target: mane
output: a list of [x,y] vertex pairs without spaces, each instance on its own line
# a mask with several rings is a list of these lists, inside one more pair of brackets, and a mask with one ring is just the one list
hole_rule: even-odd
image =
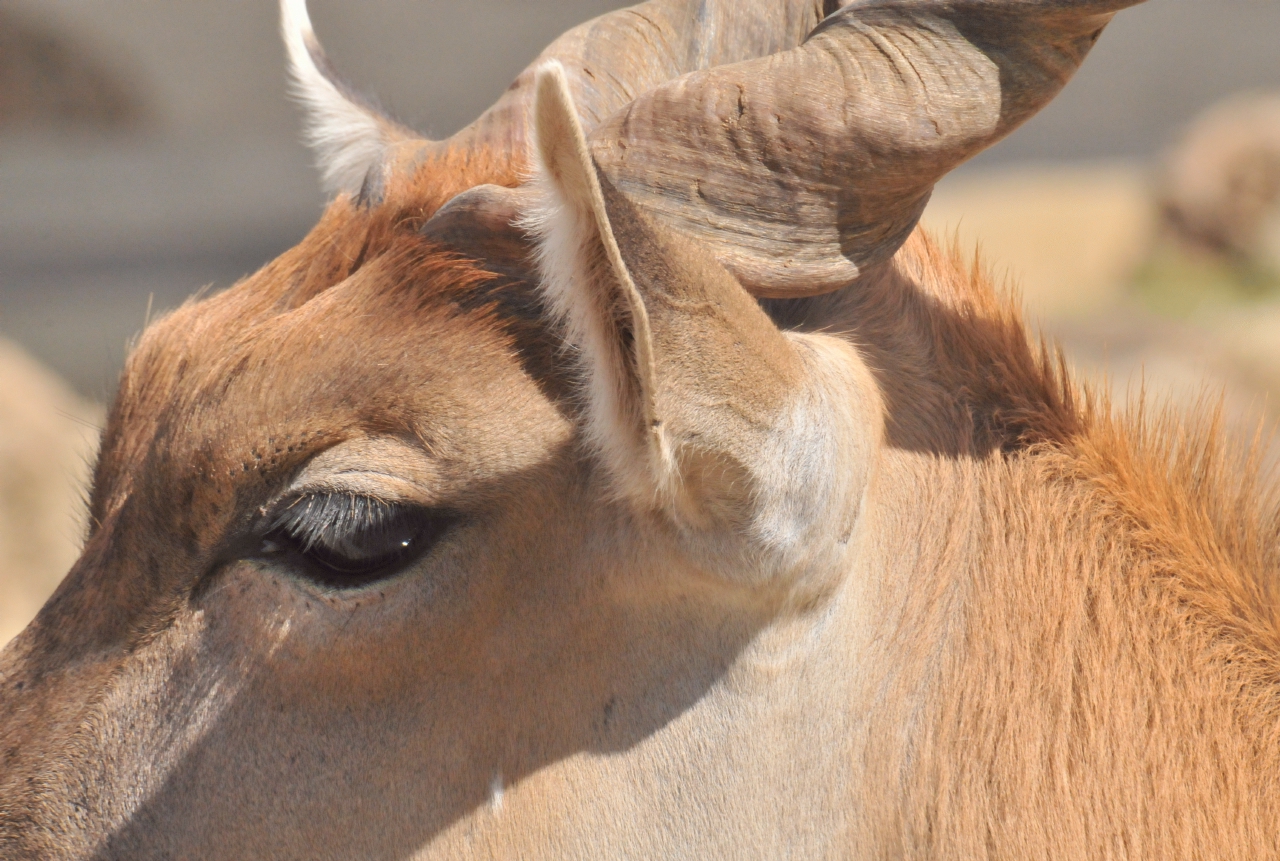
[[[1227,662],[1259,671],[1256,681],[1270,688],[1280,682],[1280,484],[1265,458],[1264,436],[1261,430],[1251,442],[1226,431],[1220,405],[1202,397],[1193,415],[1170,404],[1151,406],[1140,399],[1117,410],[1106,396],[1082,387],[1086,412],[1084,430],[1056,460],[1063,476],[1088,484],[1099,503],[1115,513],[1133,547],[1142,553],[1149,574],[1171,592],[1189,624],[1214,632],[1211,649]],[[1280,707],[1271,711],[1280,719]]]
[[1023,451],[1054,464],[1061,477],[1088,485],[1101,509],[1115,513],[1130,537],[1201,619],[1234,632],[1233,637],[1268,655],[1280,656],[1280,478],[1266,462],[1263,426],[1251,441],[1227,429],[1220,402],[1203,395],[1192,407],[1150,401],[1144,392],[1121,406],[1111,400],[1108,380],[1092,383],[1076,380],[1060,347],[1027,327],[1016,291],[998,287],[978,253],[965,256],[955,239],[946,251],[923,230],[918,230],[897,265],[942,306],[956,310],[965,327],[937,323],[937,348],[944,377],[961,392],[972,414],[997,429],[1002,448]]
[[[888,743],[870,754],[872,786],[885,787],[884,798],[867,798],[869,845],[892,846],[900,857],[981,856],[1073,857],[1104,845],[1142,857],[1204,857],[1221,853],[1224,838],[1240,851],[1231,857],[1264,857],[1273,849],[1267,829],[1280,812],[1271,805],[1280,751],[1280,487],[1263,464],[1262,438],[1241,440],[1225,430],[1220,408],[1204,400],[1194,412],[1141,400],[1117,407],[1101,386],[1075,381],[1059,350],[1026,329],[1014,297],[1000,292],[980,265],[920,234],[904,249],[881,285],[914,290],[900,303],[925,335],[913,346],[937,362],[934,379],[900,385],[890,444],[910,454],[897,501],[922,517],[896,554],[920,560],[915,573],[891,585],[884,633],[885,695],[871,735]],[[907,398],[924,395],[926,412],[944,410],[942,424],[968,420],[957,447],[937,446]],[[930,386],[949,389],[950,403],[936,397]]]

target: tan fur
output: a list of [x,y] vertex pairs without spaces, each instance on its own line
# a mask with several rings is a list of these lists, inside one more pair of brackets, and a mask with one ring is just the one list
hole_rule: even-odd
[[[1059,366],[1031,348],[1018,319],[977,272],[966,272],[919,234],[896,268],[930,272],[919,284],[969,321],[967,344],[935,370],[959,392],[950,413],[969,413],[977,438],[998,429],[991,445],[957,458],[949,451],[890,453],[880,483],[885,511],[914,507],[922,518],[916,530],[885,528],[884,566],[927,573],[885,585],[884,652],[868,663],[886,670],[868,682],[878,707],[866,726],[867,811],[854,842],[859,855],[930,858],[1271,857],[1277,850],[1277,658],[1280,513],[1275,487],[1240,443],[1223,438],[1213,418],[1196,421],[1136,404],[1124,410],[1067,380]],[[853,330],[873,344],[884,337],[859,321]],[[933,325],[947,332],[951,313],[935,315]],[[945,448],[973,447],[975,439],[960,437]]]
[[[85,553],[37,620],[0,655],[0,857],[20,859],[265,858],[1263,858],[1277,855],[1277,500],[1273,483],[1212,426],[1118,409],[1073,381],[975,265],[918,232],[896,256],[830,296],[755,303],[707,249],[652,218],[598,174],[572,124],[545,103],[535,114],[543,156],[542,195],[581,217],[547,223],[539,284],[516,268],[496,275],[419,231],[454,193],[480,184],[515,185],[517,167],[479,151],[389,172],[381,195],[337,200],[301,245],[229,292],[190,304],[150,327],[130,359],[102,444]],[[339,490],[456,512],[460,524],[405,572],[357,589],[331,589],[261,549],[263,512],[292,493]],[[590,427],[603,378],[626,408],[603,430]],[[638,480],[669,481],[670,492],[634,494],[618,478],[628,451]],[[660,422],[671,475],[643,461],[652,422]],[[544,304],[586,317],[561,329]],[[650,322],[646,336],[628,315],[638,301]]]
[[[1212,430],[1116,416],[1098,397],[1081,394],[1025,335],[1016,315],[981,275],[919,234],[891,266],[859,292],[771,306],[774,317],[847,334],[875,372],[885,401],[887,435],[869,502],[872,540],[846,577],[863,580],[873,626],[849,641],[866,644],[857,661],[847,774],[862,774],[838,795],[853,813],[840,841],[810,854],[927,857],[1265,857],[1273,850],[1276,729],[1275,506]],[[420,407],[366,401],[369,394],[405,390],[358,381],[363,417],[340,419],[342,407],[308,400],[320,413],[278,425],[202,407],[217,390],[287,390],[308,387],[298,365],[270,366],[293,354],[286,320],[297,314],[330,314],[319,305],[333,291],[330,347],[307,347],[314,380],[336,379],[324,367],[359,368],[370,341],[359,326],[424,333],[441,302],[465,309],[492,279],[421,245],[409,229],[432,210],[430,202],[404,205],[429,184],[396,188],[395,201],[366,212],[341,199],[302,246],[238,289],[185,309],[153,327],[135,354],[111,420],[93,502],[98,527],[70,583],[5,658],[3,835],[13,857],[79,857],[63,826],[33,831],[25,822],[60,809],[58,781],[108,738],[75,726],[100,726],[113,712],[48,699],[67,684],[111,691],[129,651],[177,641],[191,602],[214,600],[155,580],[144,598],[136,575],[90,586],[88,576],[136,542],[109,550],[130,510],[154,504],[172,510],[175,480],[148,472],[170,460],[156,435],[166,416],[182,415],[184,431],[167,444],[219,438],[219,448],[180,443],[208,477],[173,533],[190,535],[185,553],[205,556],[234,499],[332,443],[351,423],[391,427]],[[602,851],[621,808],[572,840],[560,829],[592,809],[614,780],[573,756],[515,785],[520,771],[507,771],[502,817],[475,807],[475,825],[446,828],[432,845],[441,856],[542,851],[562,858]],[[538,355],[536,332],[511,316],[480,309],[440,319],[493,358],[521,342]],[[213,592],[226,602],[240,589],[299,630],[310,614],[278,584],[254,587],[244,572]],[[307,840],[289,844],[301,856],[321,846],[419,845],[401,825],[380,844],[353,844],[311,821]],[[238,857],[284,846],[251,827],[220,837]],[[363,662],[349,652],[320,688],[347,692]],[[580,697],[542,671],[545,699],[563,717]],[[517,391],[552,391],[512,377],[499,398],[507,412]],[[449,342],[431,344],[436,367],[462,361]],[[645,603],[666,606],[667,587],[652,581]],[[457,660],[478,647],[484,631],[470,627]],[[383,683],[376,673],[353,688],[366,699]],[[125,807],[117,839],[139,840]],[[101,656],[73,671],[65,664],[71,654]],[[466,719],[484,724],[489,710],[473,702]],[[713,827],[704,846],[732,854]],[[254,432],[237,445],[225,434],[239,425]],[[493,593],[492,614],[518,593]],[[295,789],[293,812],[315,809]],[[373,319],[358,312],[364,301],[382,306]],[[524,724],[508,706],[493,719]],[[572,660],[581,694],[587,665]],[[548,380],[553,354],[533,375]],[[724,617],[762,619],[759,608]],[[577,730],[558,727],[562,749]],[[404,684],[405,667],[385,677]]]

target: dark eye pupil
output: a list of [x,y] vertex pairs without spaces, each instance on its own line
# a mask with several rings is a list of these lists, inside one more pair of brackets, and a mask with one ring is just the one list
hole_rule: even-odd
[[317,494],[294,500],[277,517],[264,539],[263,550],[268,555],[287,555],[311,578],[335,588],[352,588],[390,576],[429,550],[456,519],[450,515],[415,506],[392,503],[349,494]]
[[412,555],[420,530],[419,524],[404,522],[382,528],[334,535],[328,542],[322,537],[303,553],[306,557],[336,573],[355,576],[359,576],[388,567]]

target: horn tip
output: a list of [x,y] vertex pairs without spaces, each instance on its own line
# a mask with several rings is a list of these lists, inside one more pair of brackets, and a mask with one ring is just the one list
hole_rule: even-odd
[[306,0],[280,0],[279,5],[281,17],[282,28],[287,35],[294,33],[309,32],[312,28]]

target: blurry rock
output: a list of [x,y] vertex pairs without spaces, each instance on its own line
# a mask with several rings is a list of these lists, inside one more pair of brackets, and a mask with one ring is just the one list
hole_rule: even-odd
[[1087,316],[1114,303],[1125,291],[1133,270],[1145,257],[1155,228],[1156,214],[1152,203],[1148,175],[1142,167],[1125,162],[1090,163],[1022,166],[965,171],[946,178],[938,186],[921,221],[944,241],[956,235],[964,252],[979,248],[982,257],[997,273],[1009,276],[1022,294],[1031,320]]
[[128,127],[142,118],[141,100],[119,73],[94,55],[94,51],[61,33],[55,26],[10,9],[0,8],[0,128],[40,126],[81,126],[95,129]]
[[97,444],[102,411],[73,394],[65,384],[8,341],[0,340],[0,647],[29,622],[77,558],[86,523],[83,496]]
[[1266,265],[1280,270],[1280,93],[1240,95],[1224,101],[1200,117],[1166,158],[1161,183],[1161,199],[1164,227],[1169,235],[1187,246],[1252,265]]
[[1149,170],[1123,161],[976,169],[948,177],[937,188],[922,221],[943,239],[958,236],[962,254],[978,248],[982,259],[1021,293],[1030,323],[1062,346],[1080,378],[1111,389],[1119,405],[1143,395],[1152,406],[1172,402],[1193,410],[1221,402],[1231,431],[1249,439],[1261,418],[1280,419],[1280,303],[1259,287],[1251,293],[1234,268],[1216,258],[1196,262],[1193,255],[1174,255],[1157,239],[1159,216]]

